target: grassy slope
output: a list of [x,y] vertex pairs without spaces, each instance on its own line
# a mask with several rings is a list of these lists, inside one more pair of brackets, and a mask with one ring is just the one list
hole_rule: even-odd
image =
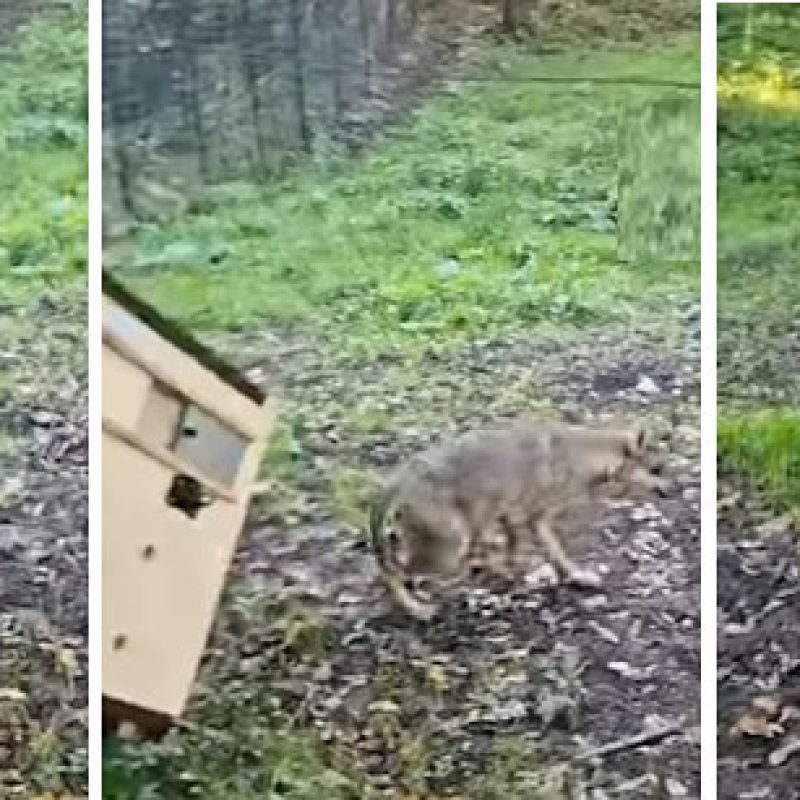
[[[19,30],[5,46],[0,57],[0,195],[0,309],[0,345],[11,351],[25,347],[25,341],[36,335],[37,320],[33,312],[38,300],[57,295],[60,306],[80,307],[85,301],[85,278],[87,262],[87,138],[86,9],[77,3],[73,10],[63,13],[52,13]],[[11,367],[0,373],[0,390],[16,391],[30,379]],[[0,433],[0,450],[12,450],[12,444]],[[31,369],[47,369],[47,365],[31,364]]]
[[72,12],[47,16],[27,29],[2,61],[3,80],[0,84],[0,191],[4,197],[0,207],[0,293],[24,303],[51,284],[83,285],[86,265],[87,178],[86,11],[79,6]]
[[[87,80],[86,9],[79,2],[71,12],[51,13],[18,32],[0,59],[0,195],[0,304],[5,312],[0,317],[0,343],[12,349],[35,333],[33,307],[40,299],[57,295],[60,304],[78,307],[85,301],[87,254]],[[18,376],[0,375],[0,389],[17,385]]]
[[360,160],[330,163],[296,173],[282,183],[259,187],[241,185],[218,188],[219,203],[169,226],[140,233],[136,263],[126,274],[136,289],[199,330],[255,326],[269,320],[289,321],[333,334],[343,344],[371,349],[477,332],[553,323],[622,320],[662,307],[667,296],[691,296],[697,285],[697,265],[621,264],[608,212],[618,179],[618,112],[654,98],[654,88],[525,83],[527,76],[625,77],[632,75],[693,81],[698,73],[697,51],[692,41],[662,51],[539,57],[500,50],[493,54],[507,80],[459,84],[419,111],[411,124],[395,132],[386,145]]
[[[604,200],[616,187],[618,164],[616,114],[630,101],[637,103],[653,97],[653,89],[616,86],[545,85],[515,81],[461,84],[423,108],[410,123],[361,160],[307,169],[278,186],[236,188],[220,206],[143,235],[138,242],[139,264],[125,273],[128,280],[165,310],[206,331],[261,325],[287,319],[315,332],[330,332],[342,347],[372,350],[398,346],[406,352],[474,332],[558,324],[564,333],[580,325],[607,324],[608,317],[633,325],[642,316],[667,320],[665,310],[696,299],[698,264],[619,264],[615,236],[608,228]],[[198,791],[206,798],[356,799],[367,795],[332,757],[302,735],[278,733],[270,727],[270,698],[237,687],[238,677],[203,695],[202,712],[189,728],[156,745],[108,743],[105,755],[105,796],[114,800],[185,796]],[[633,75],[693,81],[699,72],[696,42],[685,41],[663,50],[538,58],[505,49],[490,54],[516,79],[533,74],[623,77]],[[474,786],[465,795],[485,798],[500,796]],[[300,620],[290,635],[306,630]],[[444,260],[456,257],[457,270]]]
[[[753,352],[768,353],[777,346],[778,338],[791,330],[800,308],[800,287],[797,280],[797,256],[800,243],[796,220],[800,217],[800,161],[797,156],[797,143],[800,130],[800,91],[787,80],[788,70],[800,66],[800,49],[797,44],[800,27],[800,14],[794,14],[796,25],[757,23],[752,52],[743,53],[737,35],[740,10],[727,8],[723,19],[731,36],[721,44],[719,167],[719,286],[720,336],[745,335]],[[725,461],[755,478],[779,503],[800,506],[800,473],[796,462],[800,430],[800,413],[783,408],[734,411],[736,389],[721,385],[720,453]]]

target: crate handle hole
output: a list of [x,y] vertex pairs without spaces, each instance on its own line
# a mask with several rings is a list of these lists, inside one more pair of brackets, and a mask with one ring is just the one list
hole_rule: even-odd
[[179,472],[173,479],[166,497],[166,504],[181,511],[191,519],[196,519],[201,509],[209,505],[211,501],[200,482],[193,477]]

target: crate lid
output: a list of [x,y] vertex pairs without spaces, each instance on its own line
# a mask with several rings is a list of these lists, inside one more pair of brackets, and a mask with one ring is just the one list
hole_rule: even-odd
[[267,398],[264,391],[251,382],[234,367],[225,361],[207,346],[201,343],[180,325],[164,316],[151,305],[133,293],[107,271],[102,271],[102,290],[104,294],[141,321],[166,340],[190,356],[228,385],[254,402],[260,404]]

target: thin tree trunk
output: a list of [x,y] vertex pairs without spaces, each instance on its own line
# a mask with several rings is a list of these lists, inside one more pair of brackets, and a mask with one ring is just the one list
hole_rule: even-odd
[[368,0],[358,0],[359,24],[361,35],[361,44],[364,69],[365,93],[371,96],[373,87],[372,81],[373,77],[372,45],[370,33],[369,16],[367,6]]
[[209,169],[208,152],[202,115],[202,105],[200,95],[200,75],[196,51],[191,35],[191,22],[194,10],[194,3],[190,0],[186,0],[181,9],[178,44],[185,67],[187,77],[184,88],[183,99],[185,106],[185,114],[188,118],[195,138],[197,147],[199,172],[204,181],[209,178]]
[[341,63],[339,48],[342,23],[341,8],[341,0],[327,0],[330,4],[328,19],[328,48],[330,56],[332,100],[335,121],[337,122],[341,119],[344,108]]
[[291,22],[292,42],[293,78],[299,138],[303,148],[309,155],[312,151],[312,137],[308,116],[306,102],[305,69],[302,48],[302,11],[299,0],[291,0]]
[[516,31],[518,24],[518,0],[502,0],[502,12],[501,27],[504,32],[511,33]]
[[240,0],[241,26],[240,30],[244,40],[244,50],[242,54],[242,64],[245,80],[248,90],[255,133],[258,163],[259,168],[263,170],[267,164],[266,143],[262,125],[262,111],[258,85],[258,79],[254,51],[255,44],[253,36],[250,0]]
[[396,0],[386,0],[386,14],[385,18],[386,22],[385,41],[387,54],[390,58],[395,55],[396,49],[398,30],[398,24]]

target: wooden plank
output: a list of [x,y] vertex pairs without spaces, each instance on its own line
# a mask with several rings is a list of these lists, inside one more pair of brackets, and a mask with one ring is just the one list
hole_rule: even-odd
[[237,393],[213,374],[206,371],[201,365],[150,330],[141,322],[111,300],[104,298],[103,307],[103,341],[124,359],[134,363],[150,376],[188,398],[248,439],[255,440],[261,436],[270,412],[265,410],[269,403],[259,405],[243,395]]

